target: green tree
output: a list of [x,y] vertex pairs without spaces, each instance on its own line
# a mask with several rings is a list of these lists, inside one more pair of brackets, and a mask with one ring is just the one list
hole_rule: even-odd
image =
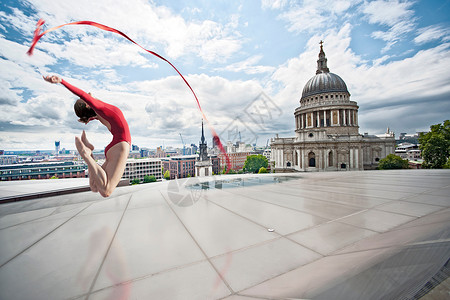
[[134,178],[131,182],[132,185],[135,185],[140,183],[140,179],[136,178]]
[[258,172],[259,174],[262,173],[268,173],[267,168],[263,167],[261,167]]
[[150,175],[145,175],[143,181],[144,183],[148,183],[155,182],[157,181],[155,176],[152,175],[148,176]]
[[391,169],[405,169],[409,168],[408,161],[408,160],[402,158],[394,154],[390,154],[385,158],[381,159],[379,162],[378,169],[382,170]]
[[51,179],[60,179],[55,175],[51,177],[49,178]]
[[430,125],[430,132],[426,133],[421,133],[419,136],[420,149],[422,150],[422,156],[424,160],[422,167],[425,168],[444,168],[448,163],[449,158],[450,154],[450,120],[446,120],[442,124]]
[[164,174],[164,178],[167,180],[171,179],[170,178],[170,171],[168,170],[166,170]]
[[244,164],[243,170],[246,172],[255,173],[259,171],[261,167],[267,168],[268,166],[268,161],[266,157],[260,154],[256,155],[252,155],[248,156]]
[[446,169],[450,169],[450,157],[449,157],[446,163],[443,168]]

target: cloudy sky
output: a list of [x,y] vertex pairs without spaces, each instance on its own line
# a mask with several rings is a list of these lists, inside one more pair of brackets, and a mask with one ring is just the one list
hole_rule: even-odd
[[[72,108],[76,97],[62,86],[48,84],[42,80],[42,75],[57,74],[76,86],[122,109],[129,123],[134,144],[144,147],[181,146],[180,132],[186,144],[199,143],[201,116],[191,92],[170,65],[117,35],[88,26],[67,26],[43,36],[31,57],[26,55],[38,18],[46,20],[45,29],[73,21],[90,20],[119,29],[145,48],[156,52],[170,60],[184,75],[197,94],[206,116],[223,141],[240,139],[263,145],[276,134],[285,137],[294,136],[294,109],[298,107],[303,87],[315,73],[320,40],[323,40],[330,70],[345,80],[353,101],[358,102],[360,133],[380,134],[385,132],[387,127],[399,134],[427,130],[431,124],[439,123],[450,117],[450,0],[379,0],[375,1],[341,0],[306,1],[274,0],[223,1],[139,0],[116,1],[98,0],[57,1],[51,0],[8,0],[0,2],[0,149],[52,149],[55,140],[60,140],[63,148],[74,149],[74,137],[84,129],[96,147],[102,150],[112,139],[106,128],[92,122],[86,126],[78,122]],[[210,144],[211,133],[206,128],[206,135]]]

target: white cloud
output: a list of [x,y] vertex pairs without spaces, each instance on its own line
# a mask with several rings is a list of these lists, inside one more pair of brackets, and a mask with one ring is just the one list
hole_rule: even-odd
[[[160,6],[141,0],[132,0],[125,2],[116,2],[83,0],[75,2],[56,2],[47,0],[29,2],[31,6],[36,8],[38,14],[45,13],[47,25],[51,27],[76,20],[92,20],[120,30],[147,49],[153,50],[157,47],[164,47],[166,54],[172,59],[188,54],[200,55],[206,62],[221,58],[226,58],[240,49],[241,41],[239,36],[235,31],[236,25],[233,17],[228,24],[222,24],[209,20],[188,22],[165,6]],[[87,26],[72,26],[72,28],[65,27],[58,30],[68,32],[73,38],[74,33],[79,36],[85,32]],[[7,20],[12,23],[20,20],[20,14],[15,14]],[[88,47],[96,47],[95,38],[90,45],[89,41],[83,40]],[[95,29],[95,35],[102,38]],[[23,32],[28,29],[28,28],[22,28]],[[48,34],[53,36],[53,32]]]
[[289,23],[288,28],[290,31],[297,32],[313,32],[316,30],[325,30],[333,27],[342,22],[345,15],[351,7],[356,6],[362,1],[358,0],[354,1],[348,0],[343,0],[337,1],[329,0],[323,1],[307,0],[299,4],[295,1],[292,1],[288,10],[280,15],[281,19],[285,20]]
[[375,24],[379,24],[384,25],[393,26],[397,23],[413,17],[414,12],[410,9],[414,3],[410,1],[388,0],[378,0],[376,1],[369,1],[364,3],[362,9],[363,13],[367,16],[370,23]]
[[370,24],[377,24],[390,27],[385,31],[380,30],[373,32],[371,36],[376,39],[381,39],[387,43],[380,53],[384,53],[391,49],[398,41],[408,33],[412,32],[416,26],[416,19],[414,16],[414,11],[410,9],[414,3],[409,1],[389,0],[388,1],[382,0],[366,2],[362,5],[361,10],[366,16]]
[[284,7],[285,7],[288,2],[288,0],[261,0],[261,7],[264,9],[280,9]]
[[99,67],[132,66],[151,66],[147,59],[153,59],[149,53],[145,58],[144,51],[134,45],[129,43],[119,42],[117,40],[104,37],[102,32],[97,36],[84,36],[79,39],[73,39],[60,44],[45,42],[39,43],[39,48],[44,50],[61,60],[64,59],[78,66],[94,68]]
[[255,55],[243,61],[228,65],[226,67],[222,68],[218,68],[215,70],[223,70],[233,72],[243,72],[247,74],[253,74],[272,73],[275,69],[275,67],[269,66],[257,65],[257,63],[264,57],[261,55]]
[[20,10],[16,8],[12,8],[13,14],[7,14],[0,10],[0,19],[3,23],[7,23],[14,28],[24,33],[26,36],[31,37],[33,34],[37,21],[37,19],[35,19],[31,16],[27,16]]
[[431,41],[440,40],[442,39],[445,43],[446,42],[450,40],[450,29],[439,25],[433,25],[423,28],[418,29],[418,35],[419,36],[415,37],[414,42],[418,44],[423,44]]

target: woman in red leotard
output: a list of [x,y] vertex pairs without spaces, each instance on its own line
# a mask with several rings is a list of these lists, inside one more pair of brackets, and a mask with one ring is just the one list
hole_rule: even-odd
[[103,102],[94,98],[89,94],[71,85],[62,79],[56,76],[47,76],[43,78],[50,83],[61,83],[73,93],[81,98],[75,103],[74,108],[80,122],[87,124],[92,120],[96,119],[106,126],[113,136],[113,140],[105,149],[105,154],[106,160],[102,166],[98,165],[93,158],[92,153],[94,146],[87,140],[85,132],[82,133],[81,138],[75,136],[75,143],[78,151],[88,166],[91,191],[98,192],[104,197],[109,197],[120,181],[123,174],[130,149],[131,141],[131,137],[128,125],[120,109],[112,105]]

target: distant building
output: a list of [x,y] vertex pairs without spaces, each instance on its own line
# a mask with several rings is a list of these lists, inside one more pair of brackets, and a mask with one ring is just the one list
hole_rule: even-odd
[[397,141],[399,143],[407,143],[418,144],[418,143],[420,132],[416,132],[418,133],[414,134],[400,133],[400,134]]
[[199,155],[195,164],[195,176],[199,176],[200,177],[205,176],[209,176],[213,175],[212,164],[210,157],[208,157],[207,148],[207,144],[204,136],[204,132],[203,121],[202,122],[202,133],[201,140],[199,144]]
[[79,178],[86,177],[86,172],[87,167],[84,163],[80,163],[71,161],[66,161],[64,162],[31,163],[0,166],[0,179],[3,181],[18,180],[41,179],[48,179],[54,176],[61,178]]
[[148,149],[141,148],[140,150],[140,154],[141,158],[145,158],[150,156],[150,150]]
[[131,150],[134,151],[139,151],[140,150],[139,146],[132,144]]
[[141,158],[141,154],[139,150],[135,151],[130,151],[128,157],[129,158],[135,158],[133,159]]
[[264,150],[262,155],[266,157],[268,161],[268,165],[267,170],[272,170],[272,161],[273,163],[271,150],[272,149],[268,148]]
[[220,173],[221,171],[220,164],[220,160],[218,156],[219,155],[209,155],[210,158],[212,163],[212,169],[213,175],[216,175]]
[[358,104],[354,101],[350,101],[350,94],[344,81],[337,75],[330,72],[327,66],[327,60],[321,43],[316,75],[309,80],[304,87],[300,101],[300,107],[295,109],[295,138],[274,138],[271,143],[272,157],[275,162],[275,172],[312,171],[359,170],[376,168],[379,160],[394,152],[395,142],[394,133],[389,130],[381,136],[360,135],[358,123]]
[[[227,155],[230,161],[231,167],[232,170],[237,171],[242,170],[245,162],[248,156],[255,154],[252,152],[237,152],[233,153],[227,153]],[[227,162],[226,157],[224,153],[220,153],[217,155],[220,160],[220,167],[222,171],[227,165]]]
[[55,141],[55,154],[57,157],[60,152],[60,141]]
[[173,156],[169,157],[161,158],[163,167],[165,173],[168,169],[170,173],[170,179],[174,179],[191,177],[195,177],[195,163],[198,155],[185,155],[183,156]]
[[421,158],[421,152],[418,145],[406,142],[407,143],[404,143],[398,144],[396,150],[395,148],[395,153],[398,157],[399,156],[404,159],[410,159],[408,158],[408,152],[410,151],[415,150],[417,151],[410,152],[415,154],[410,154],[409,156],[412,157],[419,155],[418,159],[419,158]]
[[161,159],[157,158],[145,158],[141,159],[128,159],[127,161],[125,170],[122,178],[132,180],[137,178],[142,181],[146,175],[150,176],[154,176],[158,181],[162,180],[162,164]]
[[0,155],[0,165],[7,165],[14,164],[18,163],[18,156],[16,155]]
[[157,147],[155,152],[151,154],[149,154],[149,157],[158,158],[162,158],[167,157],[167,156],[166,152],[161,148],[163,147]]
[[417,161],[422,160],[421,151],[420,149],[412,149],[407,151],[407,156],[406,158],[410,161]]
[[234,144],[230,141],[228,141],[226,147],[226,151],[227,153],[246,152],[253,152],[253,147],[250,145],[248,145],[243,142],[238,141],[235,143]]

